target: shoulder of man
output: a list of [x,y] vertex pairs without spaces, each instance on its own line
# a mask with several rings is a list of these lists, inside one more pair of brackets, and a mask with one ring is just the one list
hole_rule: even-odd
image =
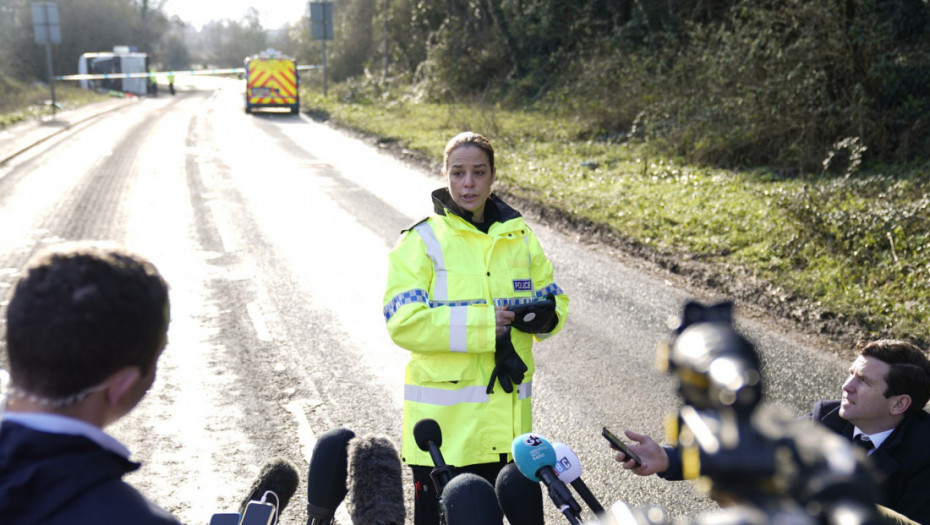
[[[182,525],[179,520],[156,504],[149,500],[136,489],[124,481],[117,479],[112,479],[93,488],[71,503],[64,513],[74,521],[64,521],[60,523],[131,523],[135,525]],[[56,524],[60,522],[52,520]]]

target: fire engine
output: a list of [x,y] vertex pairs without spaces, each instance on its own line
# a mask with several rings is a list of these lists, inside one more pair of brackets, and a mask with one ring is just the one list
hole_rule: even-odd
[[288,108],[291,114],[297,114],[299,110],[299,79],[296,61],[273,50],[268,50],[259,54],[251,56],[245,59],[245,77],[247,82],[245,96],[245,113],[251,113],[253,109],[270,108]]

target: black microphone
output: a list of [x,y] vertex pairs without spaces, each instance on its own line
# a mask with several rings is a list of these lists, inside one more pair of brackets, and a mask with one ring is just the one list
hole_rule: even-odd
[[283,458],[274,458],[263,466],[249,490],[249,495],[241,502],[239,514],[245,517],[247,509],[265,507],[270,504],[275,506],[268,511],[276,524],[284,509],[296,491],[299,483],[299,474],[293,463]]
[[496,498],[494,489],[488,481],[478,475],[470,473],[463,473],[454,477],[446,486],[441,495],[441,506],[446,525],[503,525],[503,514]]
[[348,489],[346,506],[354,525],[404,525],[406,516],[404,501],[401,462],[395,447],[387,436],[370,436],[356,437],[349,442],[348,455]]
[[495,485],[495,492],[499,504],[510,525],[538,525],[544,523],[543,502],[542,491],[539,483],[529,480],[520,472],[515,463],[509,463],[499,472]]
[[415,424],[413,431],[413,435],[418,447],[424,451],[429,451],[431,457],[435,466],[431,473],[431,477],[435,486],[437,494],[441,494],[445,486],[453,478],[453,467],[446,464],[440,451],[442,443],[442,433],[439,425],[434,419],[422,419]]
[[337,428],[326,432],[319,437],[312,451],[308,471],[307,505],[308,517],[307,525],[329,525],[333,523],[335,511],[345,498],[347,493],[347,477],[348,447],[349,441],[356,436],[351,430],[344,428]]

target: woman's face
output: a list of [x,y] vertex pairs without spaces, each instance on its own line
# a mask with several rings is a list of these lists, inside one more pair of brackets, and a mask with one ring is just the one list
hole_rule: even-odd
[[453,200],[461,209],[471,211],[475,222],[483,222],[483,213],[485,204],[491,193],[491,188],[495,175],[490,166],[487,154],[479,147],[467,143],[454,149],[449,155],[446,174],[449,184],[449,190]]

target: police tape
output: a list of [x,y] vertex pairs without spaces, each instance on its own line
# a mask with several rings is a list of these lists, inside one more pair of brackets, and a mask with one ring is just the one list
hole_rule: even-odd
[[[170,74],[177,76],[203,76],[216,75],[237,74],[246,72],[246,68],[228,68],[224,69],[214,69],[175,71],[166,71],[126,73],[90,74],[80,74],[56,76],[54,80],[101,80],[135,78],[148,78],[153,75],[158,76],[166,76]],[[306,70],[323,69],[322,65],[300,65],[296,67],[300,71]]]

